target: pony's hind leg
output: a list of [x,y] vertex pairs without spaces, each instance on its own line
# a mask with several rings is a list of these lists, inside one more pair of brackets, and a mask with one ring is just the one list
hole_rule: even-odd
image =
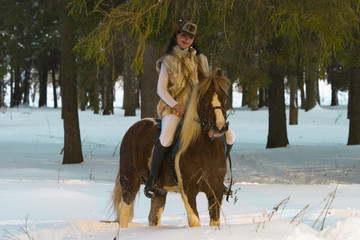
[[151,199],[151,209],[148,218],[150,227],[151,226],[159,226],[161,222],[161,217],[164,210],[167,194],[166,192],[164,195],[160,196],[156,196]]
[[[120,223],[121,227],[126,228],[131,221],[134,215],[134,204],[137,192],[139,191],[140,185],[140,181],[137,180],[139,179],[134,178],[132,182],[130,183],[128,178],[125,179],[127,180],[120,181],[122,186],[122,196],[121,201],[118,207],[118,219]],[[126,184],[123,183],[126,182]]]
[[120,226],[123,228],[127,228],[129,223],[130,222],[131,222],[133,215],[133,210],[134,202],[130,204],[130,205],[126,203],[122,200],[118,207],[119,214],[118,219],[119,217]]

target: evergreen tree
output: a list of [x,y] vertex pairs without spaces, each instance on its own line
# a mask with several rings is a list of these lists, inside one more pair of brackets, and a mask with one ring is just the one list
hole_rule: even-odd
[[360,145],[360,43],[359,45],[360,38],[358,32],[355,36],[356,40],[357,38],[357,43],[350,49],[348,57],[349,57],[350,75],[349,97],[348,106],[349,129],[348,140],[347,145]]
[[[251,67],[255,70],[251,76],[259,76],[250,81],[247,89],[251,96],[256,94],[261,84],[270,82],[268,90],[269,94],[269,124],[268,147],[282,147],[288,144],[286,129],[284,94],[284,78],[291,73],[290,69],[305,69],[307,73],[306,109],[310,110],[318,100],[317,87],[318,72],[322,75],[331,58],[332,54],[342,50],[353,38],[353,29],[357,24],[357,19],[353,5],[353,0],[315,1],[307,0],[303,1],[291,0],[277,1],[273,0],[259,1],[233,0],[211,1],[172,1],[168,0],[154,1],[145,1],[136,0],[120,2],[117,6],[109,8],[101,0],[94,4],[93,11],[104,13],[101,24],[79,43],[88,58],[95,57],[99,65],[106,63],[108,51],[113,51],[114,35],[119,34],[124,34],[128,36],[127,41],[135,46],[136,50],[132,57],[132,65],[135,69],[137,74],[143,70],[143,58],[147,44],[153,44],[157,41],[163,44],[167,42],[161,36],[169,32],[171,23],[180,18],[187,19],[199,24],[205,36],[202,40],[205,46],[211,67],[220,65],[230,72],[237,71],[241,74],[231,74],[247,77],[246,71]],[[85,9],[86,1],[72,1],[72,8]],[[225,64],[232,62],[225,59],[232,56],[231,52],[240,57],[235,64]],[[279,129],[280,135],[273,128]],[[278,110],[270,106],[278,106]]]
[[64,137],[63,164],[74,164],[83,162],[83,157],[82,153],[80,132],[79,125],[77,103],[77,72],[75,59],[75,55],[73,51],[75,44],[75,37],[76,27],[74,19],[70,16],[66,5],[68,1],[62,1],[62,5],[61,3],[58,8],[62,11],[61,18],[61,59],[62,93],[62,118],[64,122]]

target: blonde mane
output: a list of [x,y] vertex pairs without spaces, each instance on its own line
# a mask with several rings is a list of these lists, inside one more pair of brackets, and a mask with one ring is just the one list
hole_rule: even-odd
[[229,80],[223,76],[219,76],[216,72],[212,72],[198,83],[193,91],[189,101],[187,105],[186,112],[184,119],[183,124],[180,135],[180,147],[178,152],[179,156],[192,144],[194,144],[198,139],[200,135],[201,131],[201,126],[199,123],[199,119],[197,107],[198,100],[203,96],[212,84],[214,85],[215,91],[218,95],[227,95],[231,84]]

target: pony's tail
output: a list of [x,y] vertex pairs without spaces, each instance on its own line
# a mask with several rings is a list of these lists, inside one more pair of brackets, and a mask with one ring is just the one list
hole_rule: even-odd
[[112,193],[112,199],[111,197],[112,202],[112,206],[113,214],[116,214],[116,218],[115,221],[120,222],[120,213],[122,198],[122,190],[120,182],[120,172],[119,172],[116,179],[115,184],[115,186]]

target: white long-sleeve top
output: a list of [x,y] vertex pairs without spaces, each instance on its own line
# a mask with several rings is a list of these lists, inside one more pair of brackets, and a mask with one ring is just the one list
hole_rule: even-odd
[[176,100],[172,97],[168,91],[167,86],[168,86],[169,76],[168,71],[165,64],[161,62],[161,66],[158,80],[157,89],[157,93],[162,100],[168,105],[172,108],[177,104]]

